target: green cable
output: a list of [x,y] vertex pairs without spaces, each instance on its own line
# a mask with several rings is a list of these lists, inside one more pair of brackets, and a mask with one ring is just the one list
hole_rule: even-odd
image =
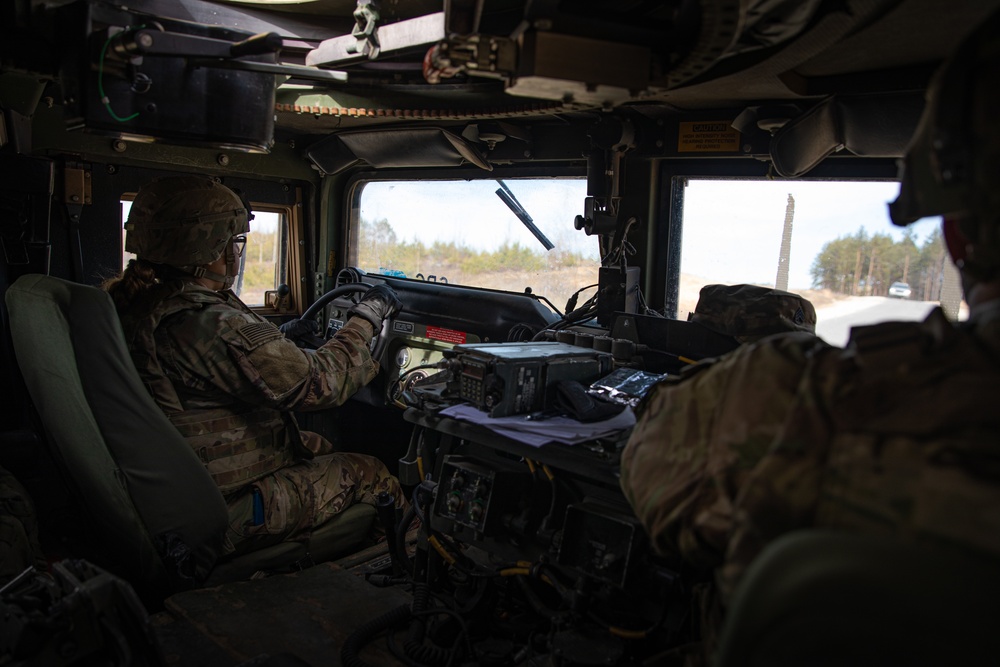
[[111,108],[109,99],[105,94],[103,86],[104,61],[107,50],[114,36],[109,36],[102,49],[99,61],[98,84],[98,89],[101,101],[112,118],[119,122],[126,122],[137,117],[140,113],[136,112],[124,118],[117,115]]

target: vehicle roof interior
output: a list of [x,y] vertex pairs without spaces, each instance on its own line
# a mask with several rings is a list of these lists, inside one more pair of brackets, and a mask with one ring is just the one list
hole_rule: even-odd
[[[351,128],[399,123],[455,124],[477,120],[536,121],[616,108],[631,110],[655,120],[706,109],[738,109],[765,104],[786,120],[826,97],[923,91],[933,70],[964,36],[1000,4],[997,0],[954,0],[942,15],[942,3],[935,0],[753,0],[741,3],[735,0],[561,0],[478,0],[376,2],[378,28],[388,41],[376,58],[343,58],[343,44],[356,28],[354,0],[135,0],[128,9],[159,19],[228,27],[249,33],[276,32],[283,38],[277,64],[301,66],[305,64],[338,73],[338,80],[286,77],[277,90],[276,137],[311,135],[316,137]],[[526,35],[542,35],[522,55],[516,71],[490,74],[464,67],[429,84],[423,65],[433,34],[392,48],[392,29],[443,11],[444,33],[524,40]],[[19,48],[8,57],[15,68],[59,80],[58,68],[50,54],[59,52],[59,38],[37,21],[40,8],[67,4],[34,2],[29,3],[35,13],[31,31],[8,35]],[[339,42],[339,58],[329,59],[326,43]]]
[[[696,110],[737,107],[768,102],[790,102],[807,106],[826,96],[922,90],[936,67],[964,36],[1000,4],[994,0],[964,0],[948,3],[947,16],[941,16],[942,3],[932,0],[849,0],[845,2],[799,1],[707,2],[612,2],[601,0],[525,3],[518,0],[485,0],[478,32],[503,36],[516,31],[524,16],[551,17],[535,23],[557,32],[584,37],[599,51],[601,42],[624,43],[649,48],[647,88],[610,96],[614,106],[628,107],[654,118]],[[488,78],[466,76],[438,84],[427,84],[419,74],[424,52],[419,50],[380,61],[377,69],[368,63],[348,64],[348,83],[329,87],[332,101],[343,95],[347,108],[409,110],[428,118],[442,120],[434,111],[459,111],[463,117],[488,116],[502,86]],[[286,48],[281,57],[292,63],[305,56],[316,37],[349,34],[356,3],[346,0],[314,0],[310,2],[216,2],[259,14],[265,23],[287,27],[289,34],[304,37],[299,47]],[[512,118],[535,101],[547,108],[533,115],[548,115],[600,108],[600,103],[564,99],[574,91],[570,81],[553,81],[542,87],[545,97],[506,97]],[[301,119],[294,112],[279,114],[277,125],[317,134],[355,125],[382,124],[400,119],[378,115],[307,114]],[[402,20],[441,10],[439,2],[384,3],[383,21]],[[162,3],[176,7],[167,14],[205,20],[185,7],[191,2]],[[453,12],[476,3],[451,2]],[[317,19],[330,22],[328,31],[317,30]],[[297,29],[298,21],[311,21],[311,31]],[[629,61],[617,74],[624,76]]]

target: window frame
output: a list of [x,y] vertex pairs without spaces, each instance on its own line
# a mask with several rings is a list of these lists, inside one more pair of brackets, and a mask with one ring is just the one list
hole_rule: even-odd
[[[299,247],[298,238],[301,234],[301,220],[298,220],[297,212],[301,210],[301,206],[250,201],[250,205],[254,213],[263,212],[279,214],[278,263],[275,269],[278,275],[284,265],[286,283],[290,289],[288,298],[278,303],[276,298],[278,283],[271,290],[265,290],[265,304],[245,304],[253,310],[264,315],[288,313],[295,310],[294,304],[304,303],[303,298],[302,280],[300,275],[303,262],[294,262],[293,249]],[[275,301],[268,303],[268,297],[273,294]],[[253,232],[253,221],[250,226]]]
[[655,225],[651,225],[649,232],[652,236],[649,240],[651,264],[646,268],[653,273],[653,292],[646,299],[651,308],[661,309],[666,317],[676,319],[679,308],[683,229],[684,181],[689,180],[787,180],[792,182],[811,181],[898,181],[898,168],[895,159],[871,159],[848,157],[831,157],[811,171],[808,178],[780,179],[771,174],[768,163],[746,160],[664,160],[659,171],[658,198],[658,218],[666,224],[662,226],[667,238],[661,238]]

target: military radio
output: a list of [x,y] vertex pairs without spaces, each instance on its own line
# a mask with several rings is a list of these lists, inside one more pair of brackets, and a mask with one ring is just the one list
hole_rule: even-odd
[[544,410],[551,407],[555,383],[565,380],[573,380],[587,384],[607,374],[612,368],[612,356],[607,353],[557,342],[535,342],[531,343],[490,343],[457,345],[445,354],[453,373],[451,392],[494,417],[500,417]]

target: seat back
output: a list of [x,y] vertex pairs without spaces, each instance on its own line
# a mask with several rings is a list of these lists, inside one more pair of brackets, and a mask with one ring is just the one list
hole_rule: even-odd
[[747,570],[727,613],[715,662],[716,667],[784,666],[845,667],[962,665],[966,667],[998,664],[1000,643],[1000,563],[905,542],[893,537],[849,534],[825,529],[794,532],[772,543]]
[[101,543],[114,555],[114,567],[123,574],[176,589],[203,582],[220,554],[227,525],[227,511],[223,498],[196,455],[151,398],[134,368],[112,300],[103,290],[32,273],[19,278],[5,293],[15,354],[28,391],[42,421],[53,454],[65,474],[72,481]]
[[[11,283],[21,274],[45,272],[48,264],[48,235],[54,178],[53,162],[49,160],[0,151],[0,170],[5,176],[0,185],[0,294],[5,293]],[[0,396],[6,397],[0,403],[0,462],[23,481],[37,466],[38,439],[30,427],[26,408],[28,404],[24,385],[16,364],[10,333],[6,306],[0,301]]]

